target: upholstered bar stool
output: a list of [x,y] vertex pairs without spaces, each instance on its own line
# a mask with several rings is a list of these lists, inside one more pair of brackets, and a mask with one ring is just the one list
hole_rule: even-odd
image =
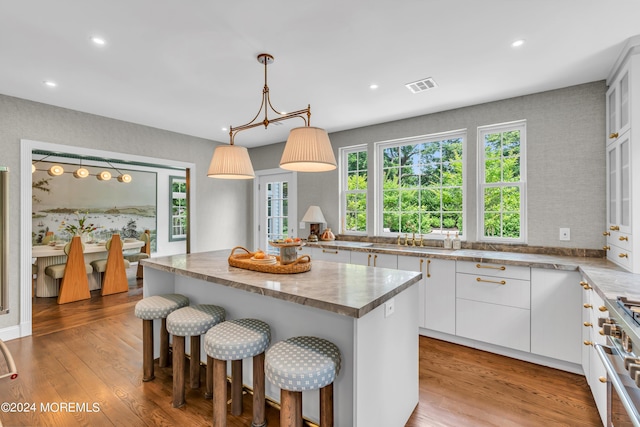
[[179,408],[185,404],[185,382],[184,373],[185,351],[185,337],[190,336],[190,386],[194,389],[200,387],[200,336],[204,334],[215,325],[225,320],[225,309],[216,305],[201,304],[181,308],[168,315],[166,326],[167,330],[173,337],[173,407]]
[[[269,324],[256,319],[234,319],[219,324],[211,328],[205,335],[205,350],[207,354],[207,381],[212,371],[214,397],[213,406],[213,427],[225,427],[227,423],[227,390],[226,383],[227,361],[232,360],[232,377],[231,394],[232,398],[231,413],[237,416],[241,415],[243,411],[242,398],[242,359],[253,358],[253,414],[252,427],[261,427],[266,426],[265,408],[265,388],[264,365],[265,351],[269,345],[271,337]],[[214,364],[210,370],[210,363]]]
[[301,336],[278,342],[266,351],[265,362],[265,373],[268,380],[281,389],[280,427],[302,427],[302,392],[308,390],[319,389],[320,395],[320,427],[332,427],[334,422],[333,409],[333,382],[339,372],[341,364],[341,355],[339,349],[331,342],[317,337]]
[[153,321],[156,319],[161,319],[160,337],[160,350],[159,367],[165,367],[168,365],[169,355],[169,337],[166,326],[166,318],[172,312],[189,304],[189,300],[186,296],[178,294],[166,294],[147,297],[137,302],[135,308],[135,316],[143,320],[143,381],[149,381],[154,379],[153,348],[154,350],[153,331]]

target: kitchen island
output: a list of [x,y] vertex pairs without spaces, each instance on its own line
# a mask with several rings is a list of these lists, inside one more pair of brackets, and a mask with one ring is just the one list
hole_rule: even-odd
[[[309,335],[328,339],[338,346],[342,354],[342,366],[334,384],[335,426],[404,426],[418,402],[418,286],[413,286],[421,280],[420,273],[312,260],[311,271],[298,274],[267,274],[228,266],[229,250],[218,251],[154,258],[140,261],[144,267],[144,297],[167,293],[179,293],[189,297],[191,304],[208,303],[225,307],[228,319],[251,317],[263,320],[271,326],[272,343],[294,336]],[[317,423],[319,398],[317,390],[303,393],[303,415]],[[279,389],[267,381],[266,397],[279,402]],[[154,323],[154,355],[159,356],[159,322]],[[245,363],[243,383],[252,386],[251,363]],[[202,350],[201,361],[207,357]]]

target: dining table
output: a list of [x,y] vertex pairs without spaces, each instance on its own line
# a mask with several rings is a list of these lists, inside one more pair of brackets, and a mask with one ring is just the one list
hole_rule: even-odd
[[[56,280],[46,275],[45,270],[47,266],[66,263],[67,257],[64,251],[64,244],[60,243],[54,246],[52,245],[34,245],[32,248],[32,258],[34,258],[37,269],[36,287],[35,292],[36,297],[54,297],[58,296],[58,284]],[[107,253],[106,242],[97,242],[93,243],[85,243],[83,252],[86,264],[92,261],[107,258]],[[123,251],[131,251],[141,248],[145,243],[139,239],[125,238],[122,243]],[[100,273],[95,272],[88,275],[89,290],[96,290],[101,288],[102,284],[102,277]]]

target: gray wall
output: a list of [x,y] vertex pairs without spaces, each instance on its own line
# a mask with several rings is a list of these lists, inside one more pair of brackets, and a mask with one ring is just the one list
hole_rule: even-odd
[[197,234],[196,246],[191,248],[191,252],[197,252],[246,245],[248,232],[246,225],[252,218],[247,208],[251,194],[251,181],[226,181],[207,178],[206,172],[216,143],[206,140],[66,109],[6,96],[0,94],[0,165],[10,168],[9,267],[9,314],[0,316],[0,328],[17,325],[19,321],[19,257],[21,244],[31,245],[31,242],[19,242],[20,225],[20,191],[31,192],[31,188],[20,188],[20,140],[24,139],[138,155],[189,162],[196,164],[196,216],[193,228]]
[[[466,158],[466,205],[468,240],[475,241],[477,229],[476,219],[477,207],[476,178],[477,168],[476,131],[478,126],[527,119],[527,189],[528,245],[543,246],[601,249],[604,243],[602,234],[605,224],[605,81],[599,81],[586,84],[402,120],[334,133],[330,137],[336,156],[339,147],[366,143],[371,146],[374,142],[466,128],[468,136]],[[315,204],[321,207],[330,227],[336,232],[339,228],[338,171],[319,174],[298,173],[298,218],[302,217],[309,205]],[[284,144],[249,150],[255,170],[277,168]],[[559,241],[559,227],[571,228],[571,242]]]

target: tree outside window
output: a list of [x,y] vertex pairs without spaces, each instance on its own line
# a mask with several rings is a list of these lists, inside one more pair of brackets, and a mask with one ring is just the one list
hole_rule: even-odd
[[343,185],[342,189],[344,210],[343,214],[344,222],[344,228],[343,232],[347,234],[363,234],[367,232],[367,198],[368,176],[368,163],[366,146],[351,147],[342,151],[343,177],[342,181]]

